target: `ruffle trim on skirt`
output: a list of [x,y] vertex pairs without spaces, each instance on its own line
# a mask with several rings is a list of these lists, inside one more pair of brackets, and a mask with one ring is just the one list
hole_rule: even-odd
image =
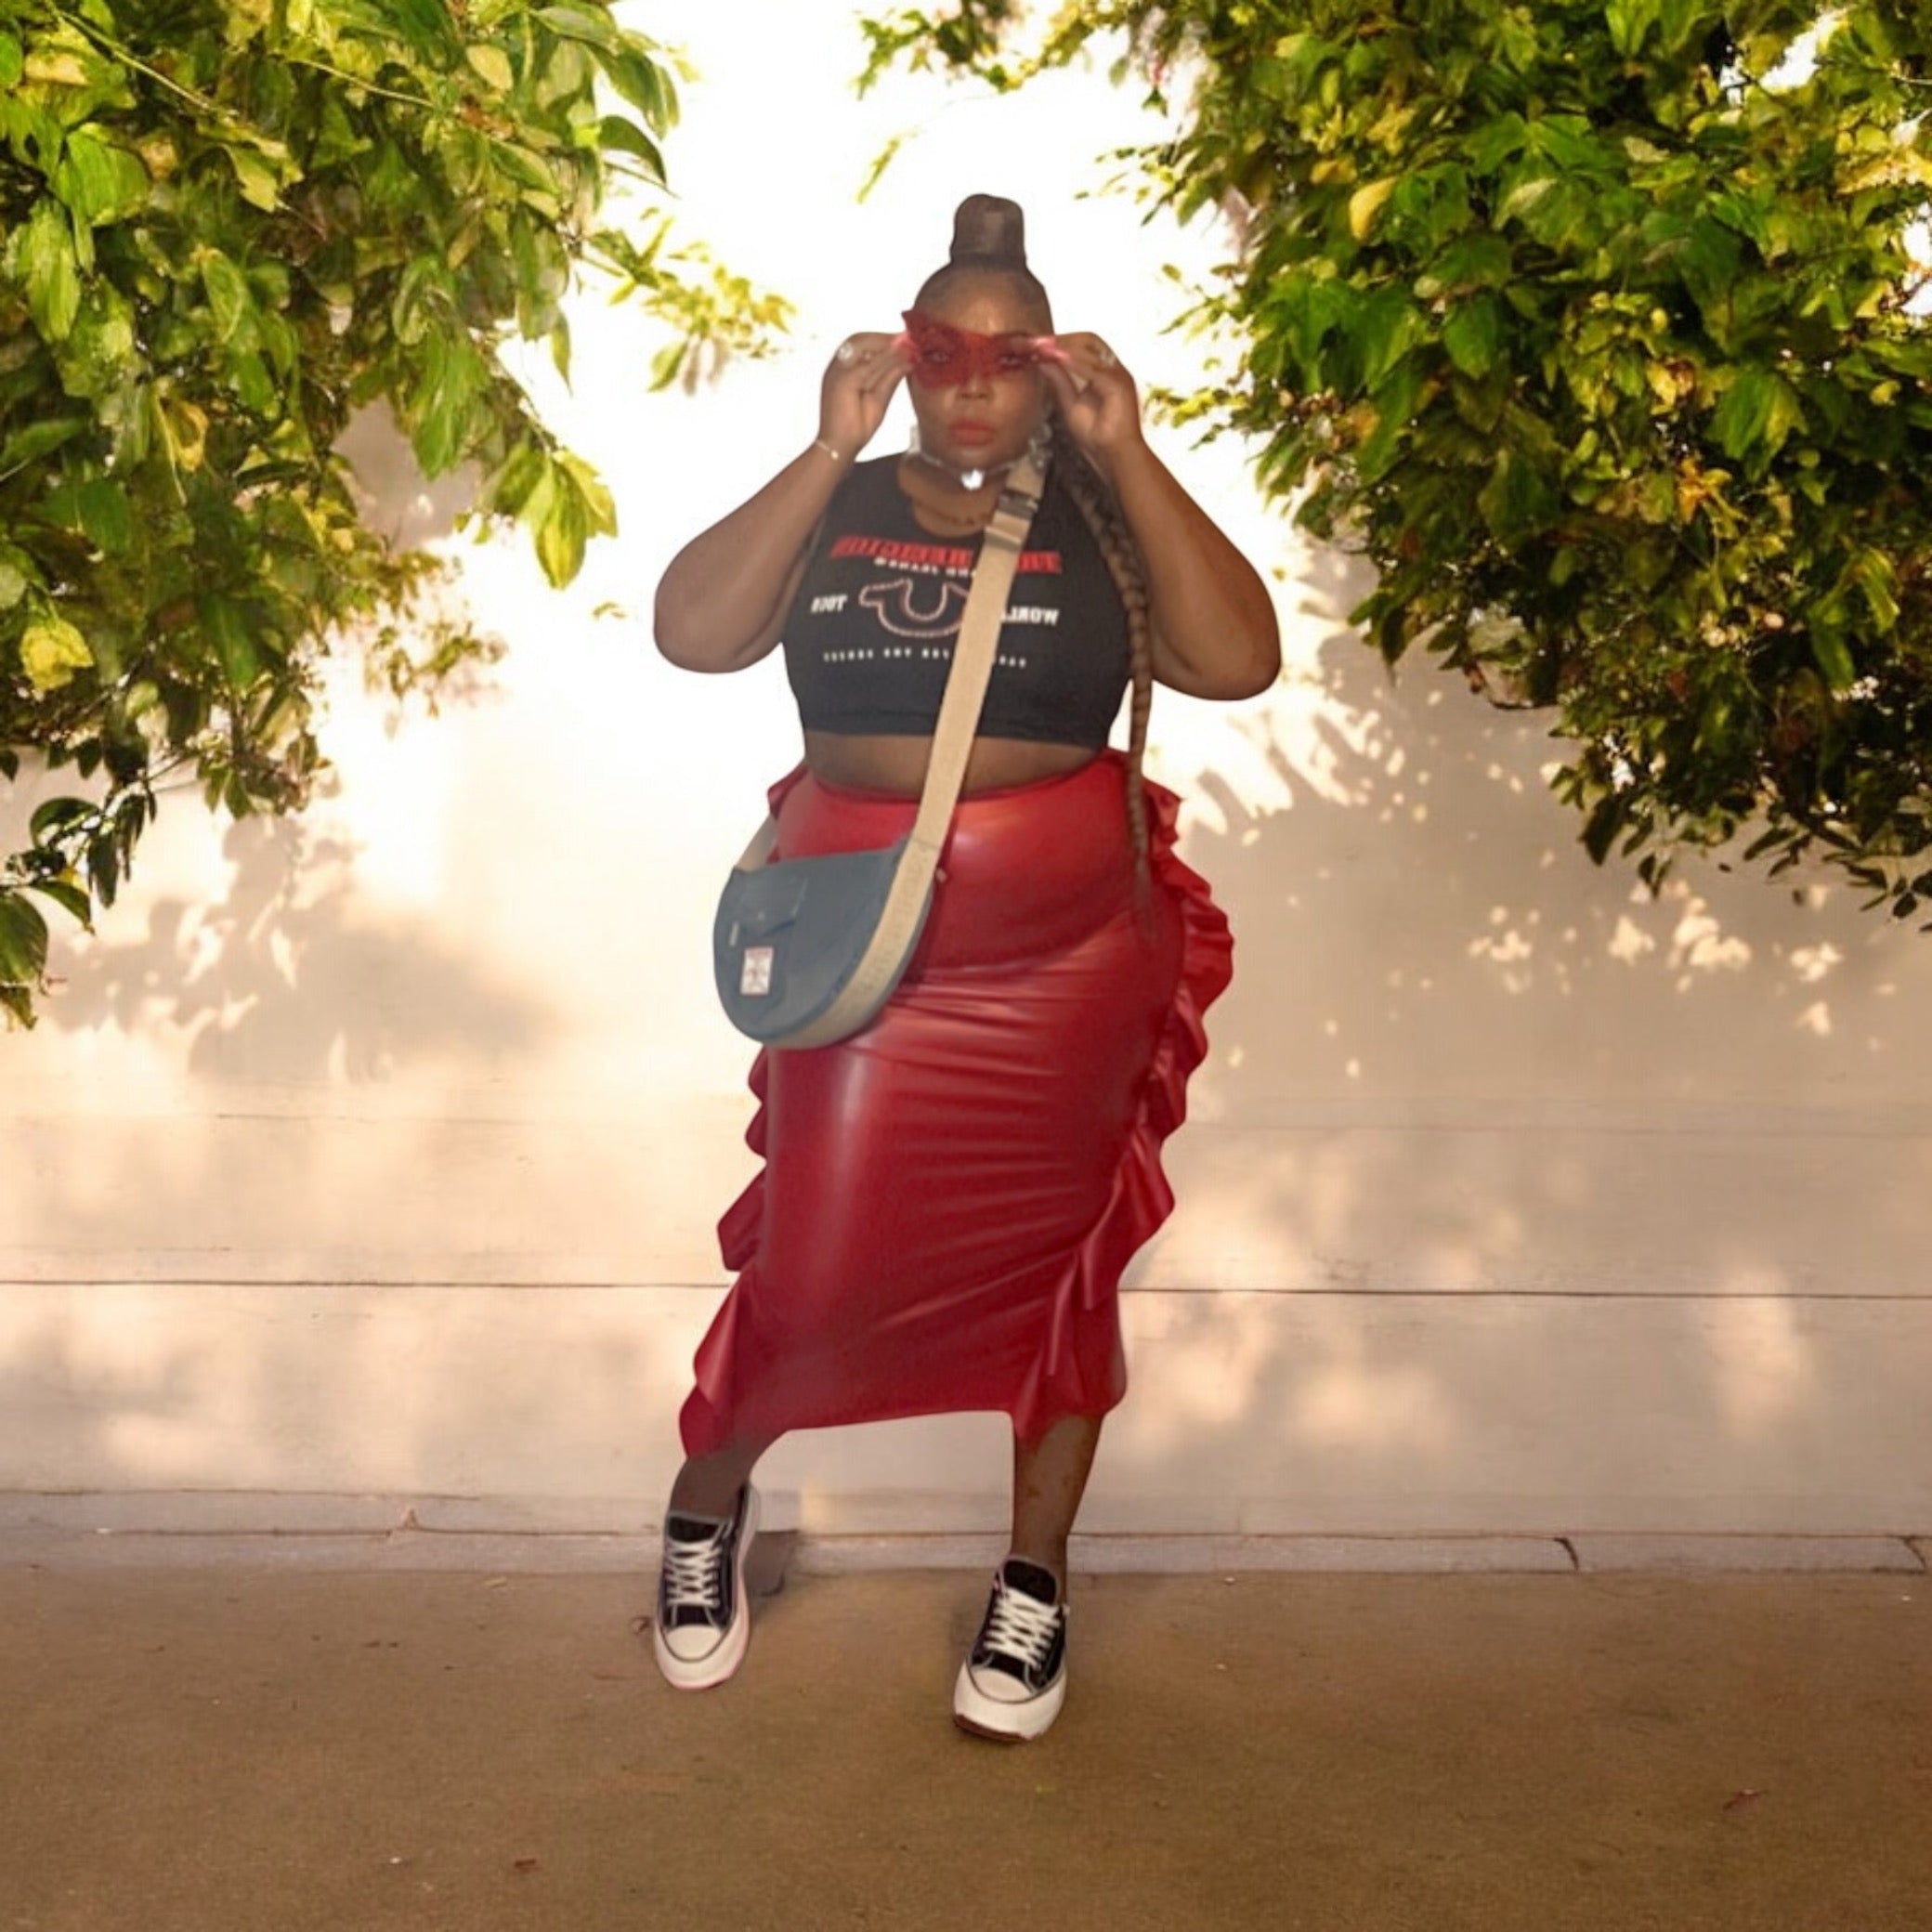
[[1165,1140],[1185,1121],[1188,1079],[1208,1055],[1205,1012],[1231,984],[1233,946],[1229,924],[1201,877],[1175,854],[1180,800],[1171,792],[1149,783],[1146,788],[1154,880],[1175,892],[1181,914],[1181,953],[1176,990],[1155,1050],[1116,1169],[1110,1198],[1102,1214],[1071,1254],[1054,1300],[1054,1328],[1040,1356],[1041,1365],[1079,1361],[1079,1352],[1061,1326],[1108,1318],[1115,1333],[1114,1367],[1103,1406],[1090,1406],[1075,1392],[1031,1377],[1010,1413],[1021,1441],[1032,1442],[1066,1414],[1103,1414],[1125,1398],[1129,1375],[1118,1339],[1117,1289],[1125,1267],[1171,1215],[1176,1200],[1161,1159]]

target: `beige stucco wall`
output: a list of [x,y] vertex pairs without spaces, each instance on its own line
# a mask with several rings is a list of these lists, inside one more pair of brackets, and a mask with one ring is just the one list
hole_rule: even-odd
[[[1142,374],[1186,375],[1133,209],[1052,197],[1051,127],[1037,124],[1025,169],[984,162],[1008,140],[1005,105],[970,108],[921,139],[866,210],[777,178],[764,256],[711,206],[693,211],[749,268],[796,289],[809,259],[840,265],[801,318],[799,352],[702,398],[642,397],[643,335],[584,305],[576,393],[550,406],[616,486],[625,531],[558,597],[516,547],[463,554],[470,596],[513,646],[490,689],[435,721],[393,721],[345,679],[328,734],[341,782],[302,825],[217,825],[172,806],[96,939],[62,939],[44,1025],[0,1046],[0,1490],[244,1491],[295,1495],[474,1496],[479,1521],[637,1523],[659,1508],[692,1349],[724,1290],[711,1225],[747,1177],[745,1048],[712,1006],[707,940],[714,888],[798,742],[777,665],[715,681],[672,672],[650,649],[648,591],[672,549],[810,439],[817,367],[840,333],[892,316],[968,188],[1021,192],[1066,327],[1102,325]],[[1083,1525],[1097,1529],[1932,1529],[1932,1315],[1920,1236],[1932,1167],[1932,951],[1814,876],[1779,886],[1697,863],[1656,902],[1588,862],[1538,776],[1557,748],[1421,664],[1392,686],[1342,620],[1364,586],[1345,559],[1308,553],[1247,494],[1235,450],[1159,437],[1172,463],[1278,582],[1289,668],[1268,698],[1218,709],[1161,694],[1154,768],[1190,799],[1185,855],[1211,879],[1236,923],[1238,973],[1169,1162],[1181,1207],[1130,1274],[1124,1302],[1133,1390],[1106,1431]],[[982,1527],[999,1520],[1009,1468],[1004,1418],[973,1415],[796,1435],[772,1453],[764,1479],[807,1525],[824,1529]],[[386,514],[437,521],[379,454],[367,457]],[[709,134],[695,96],[685,153],[701,162]],[[30,788],[0,803],[8,830],[33,805]]]

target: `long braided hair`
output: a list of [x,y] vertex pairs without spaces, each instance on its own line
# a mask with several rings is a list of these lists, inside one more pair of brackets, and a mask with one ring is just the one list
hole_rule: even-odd
[[[1127,620],[1131,682],[1127,810],[1136,869],[1136,896],[1144,925],[1150,905],[1151,840],[1145,802],[1143,766],[1153,686],[1151,603],[1144,560],[1112,489],[1072,437],[1057,410],[1049,409],[1050,459],[1093,535],[1122,603]],[[1005,276],[1038,311],[1051,331],[1051,306],[1044,287],[1025,265],[1023,210],[1012,200],[973,194],[957,209],[949,262],[923,283],[915,301],[922,307],[965,279],[992,273]]]
[[1111,489],[1072,438],[1056,411],[1051,420],[1051,458],[1093,534],[1122,602],[1127,619],[1131,680],[1127,808],[1136,866],[1136,894],[1144,912],[1150,891],[1150,840],[1144,790],[1143,767],[1153,686],[1150,599],[1143,559]]

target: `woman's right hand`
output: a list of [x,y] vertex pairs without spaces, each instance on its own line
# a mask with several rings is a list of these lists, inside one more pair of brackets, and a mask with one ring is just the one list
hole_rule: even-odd
[[904,336],[864,331],[847,337],[827,368],[821,393],[820,437],[848,462],[855,460],[881,425],[893,394],[910,368],[910,348]]

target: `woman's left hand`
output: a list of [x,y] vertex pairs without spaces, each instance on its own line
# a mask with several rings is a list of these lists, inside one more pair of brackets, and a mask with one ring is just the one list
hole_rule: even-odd
[[1103,338],[1083,331],[1052,338],[1061,354],[1043,359],[1041,368],[1057,398],[1062,418],[1080,450],[1104,468],[1115,455],[1142,441],[1139,397],[1135,381]]

